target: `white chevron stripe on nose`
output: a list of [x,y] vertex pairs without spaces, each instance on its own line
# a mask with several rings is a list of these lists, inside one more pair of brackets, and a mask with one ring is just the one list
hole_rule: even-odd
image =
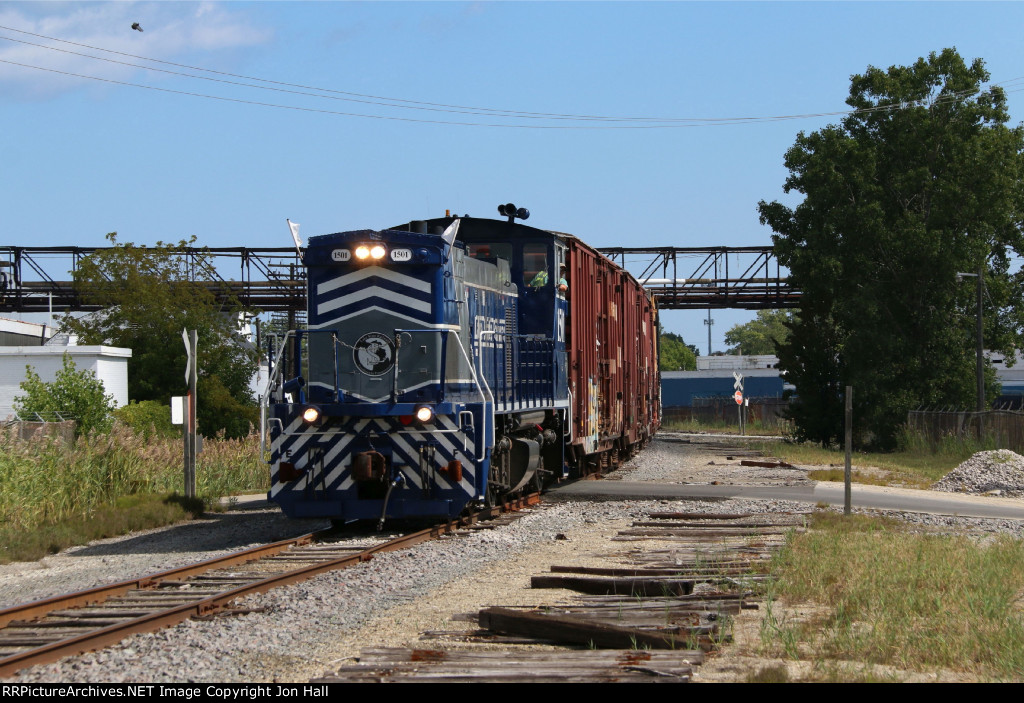
[[406,296],[401,296],[395,292],[378,286],[372,286],[358,291],[317,305],[317,314],[321,315],[346,306],[372,298],[379,298],[429,315],[433,309],[430,302]]
[[342,287],[354,284],[372,277],[376,277],[417,290],[427,293],[431,290],[431,283],[390,269],[377,266],[370,266],[354,272],[342,275],[317,285],[317,295],[322,295]]

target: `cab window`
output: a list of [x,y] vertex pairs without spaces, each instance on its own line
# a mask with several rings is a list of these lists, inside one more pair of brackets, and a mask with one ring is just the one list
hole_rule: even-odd
[[467,244],[468,253],[473,258],[481,260],[492,260],[497,258],[501,258],[511,262],[512,260],[512,245],[507,242],[477,242]]
[[544,244],[524,244],[523,249],[523,285],[535,289],[542,289],[552,284],[548,259],[548,247]]

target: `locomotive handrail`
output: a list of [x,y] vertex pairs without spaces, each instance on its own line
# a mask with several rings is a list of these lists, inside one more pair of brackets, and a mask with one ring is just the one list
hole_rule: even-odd
[[261,445],[265,451],[269,449],[266,443],[267,434],[266,430],[268,401],[275,388],[275,384],[281,375],[282,363],[285,357],[284,352],[289,339],[294,339],[296,344],[295,354],[300,370],[302,361],[301,352],[301,340],[303,336],[318,333],[330,333],[334,339],[334,393],[336,399],[339,395],[340,383],[337,361],[337,341],[336,331],[331,329],[324,329],[320,330],[289,330],[284,333],[275,358],[273,369],[268,377],[267,386],[260,399],[260,408],[261,418],[260,423]]
[[[514,364],[525,372],[510,388],[503,383],[501,392],[503,404],[507,410],[509,402],[509,393],[513,393],[512,404],[514,410],[555,404],[555,388],[554,367],[537,363],[535,358],[538,352],[554,353],[555,342],[553,338],[535,334],[515,334],[493,330],[480,332],[481,335],[500,335],[507,348],[514,340]],[[497,353],[493,357],[495,379],[499,378],[497,371]],[[539,385],[543,386],[539,392],[535,386]],[[549,373],[544,373],[543,369],[550,369]],[[524,354],[529,361],[523,361]]]
[[278,348],[273,367],[268,377],[267,386],[262,395],[260,401],[260,405],[261,421],[260,425],[261,439],[261,446],[264,452],[269,450],[266,441],[268,434],[266,430],[268,422],[267,413],[268,403],[270,396],[274,389],[276,381],[281,372],[281,362],[284,357],[284,350],[289,338],[295,331],[290,330],[285,333]]
[[[455,339],[462,357],[466,362],[472,376],[474,387],[479,394],[482,402],[491,404],[491,415],[490,430],[487,445],[480,443],[481,454],[476,457],[476,461],[482,461],[486,455],[486,446],[493,446],[494,442],[494,399],[489,387],[482,373],[478,376],[475,368],[459,338],[457,330],[445,329],[394,329],[396,341],[401,333],[426,333],[445,334],[444,342],[447,340],[447,335],[455,334]],[[446,354],[441,357],[441,370],[440,385],[442,392],[447,382],[447,363]],[[395,363],[393,368],[395,388],[397,393],[398,355],[396,350]]]
[[[341,402],[340,397],[340,381],[338,365],[338,355],[337,350],[338,344],[343,344],[337,337],[337,331],[333,329],[320,329],[308,330],[297,330],[297,340],[301,341],[303,334],[309,335],[329,333],[332,337],[332,351],[334,359],[334,398],[336,402]],[[296,354],[300,364],[301,370],[301,347],[297,344]],[[312,381],[312,373],[309,374],[310,381]],[[311,349],[309,356],[313,355]]]
[[[392,402],[396,402],[399,394],[398,381],[400,352],[401,346],[401,335],[408,334],[411,340],[413,333],[430,333],[434,334],[449,333],[453,330],[443,329],[419,328],[409,328],[407,329],[395,329],[393,333],[395,338],[395,358],[392,370]],[[438,402],[444,402],[444,390],[447,383],[447,369],[446,364],[447,352],[446,337],[441,340],[441,347],[439,359],[439,393]]]

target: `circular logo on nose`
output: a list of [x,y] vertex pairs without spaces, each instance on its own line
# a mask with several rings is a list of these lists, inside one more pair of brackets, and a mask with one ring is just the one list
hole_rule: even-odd
[[378,376],[388,371],[394,364],[394,345],[388,337],[379,333],[368,333],[361,337],[354,346],[353,357],[356,367],[367,375]]

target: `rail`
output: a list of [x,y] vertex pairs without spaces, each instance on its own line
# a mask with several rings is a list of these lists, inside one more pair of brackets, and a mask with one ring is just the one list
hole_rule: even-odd
[[[0,678],[7,677],[28,666],[52,662],[64,657],[111,645],[132,634],[154,631],[192,618],[229,610],[231,602],[243,596],[302,581],[325,572],[346,568],[372,559],[375,554],[407,548],[428,540],[450,535],[477,521],[516,511],[539,502],[539,494],[529,494],[463,518],[439,524],[364,548],[338,547],[321,541],[328,532],[312,533],[156,574],[0,610],[0,647],[20,650],[0,655]],[[117,615],[98,617],[96,613],[107,601],[126,597],[138,605]],[[255,563],[270,564],[275,573],[255,575],[252,569],[239,573],[238,565]],[[85,609],[76,620],[73,609]],[[226,573],[214,575],[216,569],[229,569]],[[305,562],[296,569],[295,562]]]

